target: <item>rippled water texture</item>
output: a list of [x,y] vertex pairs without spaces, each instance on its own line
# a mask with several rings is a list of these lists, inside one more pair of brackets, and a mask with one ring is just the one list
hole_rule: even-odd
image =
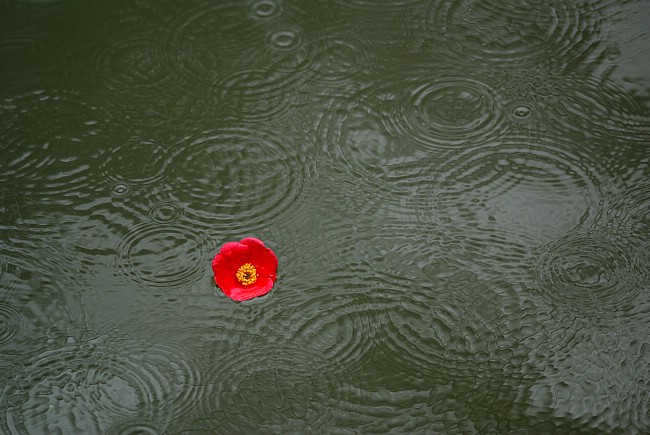
[[[0,433],[509,433],[650,433],[650,40],[650,5],[646,1],[582,0],[248,0],[136,1],[4,0],[0,10]],[[214,284],[210,263],[221,244],[249,236],[261,238],[279,257],[278,281],[269,295],[242,303],[231,302]]]

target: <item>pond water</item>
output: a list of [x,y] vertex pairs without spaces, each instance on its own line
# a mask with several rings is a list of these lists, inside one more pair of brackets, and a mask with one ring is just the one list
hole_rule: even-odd
[[[582,0],[451,0],[211,1],[136,0],[4,0],[0,11],[0,433],[240,433],[255,432],[650,433],[650,38],[650,6],[646,1]],[[215,287],[210,262],[223,243],[251,236],[261,238],[279,257],[278,279],[270,294],[238,304]]]

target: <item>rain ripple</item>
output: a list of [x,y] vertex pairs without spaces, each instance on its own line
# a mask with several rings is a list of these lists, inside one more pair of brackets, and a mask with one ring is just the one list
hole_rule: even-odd
[[259,346],[261,338],[247,339],[243,342],[229,344],[215,342],[213,353],[209,358],[203,401],[208,407],[201,410],[201,414],[213,428],[218,426],[222,432],[259,432],[261,428],[269,432],[284,432],[288,431],[309,432],[318,415],[313,405],[328,395],[329,382],[326,374],[314,369],[300,347],[274,344]]
[[604,194],[600,190],[606,176],[598,171],[598,165],[586,155],[578,155],[569,151],[571,145],[556,140],[540,144],[508,139],[492,146],[470,148],[462,152],[453,154],[444,162],[435,161],[430,172],[439,176],[432,183],[419,189],[416,200],[419,205],[421,222],[438,230],[452,245],[457,253],[472,252],[488,265],[499,268],[509,263],[515,272],[527,251],[558,235],[593,222]]
[[[542,133],[546,134],[551,128],[549,123],[555,124],[564,120],[553,117],[551,113],[558,104],[562,91],[558,89],[558,83],[562,82],[563,76],[551,73],[545,68],[531,66],[527,68],[504,69],[499,71],[495,79],[496,96],[508,117],[508,130],[521,131],[538,134]],[[547,119],[550,115],[551,119]]]
[[[183,293],[184,302],[180,314],[186,321],[186,327],[180,330],[172,324],[166,325],[174,329],[168,332],[194,343],[201,342],[211,345],[215,343],[235,343],[242,347],[249,346],[249,342],[261,337],[273,341],[282,336],[266,320],[279,314],[280,307],[277,303],[277,298],[282,296],[281,292],[276,291],[284,280],[281,274],[274,289],[268,295],[240,303],[236,303],[229,299],[216,285],[209,267],[209,257],[203,264],[208,266],[204,271],[203,279],[193,285],[191,289]],[[168,310],[163,317],[179,315],[178,304],[169,305],[161,308]],[[231,355],[222,355],[224,359],[228,359]],[[277,248],[267,243],[273,250]]]
[[[178,76],[187,83],[189,89],[195,89],[203,107],[222,116],[258,122],[276,119],[309,95],[302,95],[300,85],[307,81],[320,87],[325,82],[329,93],[334,87],[341,89],[354,84],[372,63],[363,60],[364,47],[354,35],[321,34],[311,30],[323,25],[322,20],[316,21],[314,7],[326,7],[321,5],[310,5],[310,9],[294,4],[272,1],[253,1],[244,5],[240,2],[214,4],[202,2],[179,17],[174,17],[172,26],[174,30],[168,44],[170,56],[174,61]],[[237,53],[230,53],[233,47],[237,47]],[[234,65],[233,59],[241,59]]]
[[448,2],[432,2],[425,14],[424,25],[431,38],[442,38],[463,58],[470,57],[478,61],[519,62],[530,59],[549,60],[549,53],[553,53],[551,61],[561,59],[567,64],[588,60],[600,49],[599,25],[605,12],[587,3],[564,0],[556,2],[531,2],[524,0],[506,3],[494,0],[456,0]]
[[[293,263],[287,265],[287,292],[291,291],[294,299],[287,302],[281,316],[277,315],[266,322],[277,330],[282,331],[286,341],[298,346],[310,355],[317,355],[316,366],[320,369],[335,373],[339,369],[358,360],[373,349],[381,339],[385,323],[388,319],[388,313],[393,311],[408,298],[407,291],[413,284],[409,278],[401,274],[398,269],[386,264],[384,251],[376,247],[374,241],[361,240],[358,233],[351,231],[336,241],[323,241],[321,258],[315,263],[300,263],[300,274],[291,274]],[[328,283],[325,287],[314,282]]]
[[613,146],[601,146],[593,141],[606,140],[609,144],[613,140],[618,141],[622,147],[629,148],[631,144],[646,142],[650,139],[650,121],[644,101],[624,87],[608,79],[588,74],[559,74],[540,67],[523,69],[501,70],[497,82],[497,97],[509,115],[510,128],[544,136],[572,137],[580,147],[588,147],[590,152],[598,152],[605,156],[613,152]]
[[612,159],[613,163],[622,166],[616,167],[616,173],[623,173],[627,172],[631,175],[610,205],[607,213],[603,217],[605,221],[604,225],[617,228],[625,234],[641,243],[645,240],[650,229],[650,181],[650,177],[647,169],[636,170],[628,167],[629,149],[627,153],[617,153]]
[[484,279],[473,273],[451,267],[447,271],[428,278],[428,282],[419,281],[417,286],[412,285],[407,298],[403,299],[400,309],[392,310],[386,320],[385,336],[382,342],[395,356],[406,364],[414,364],[429,372],[439,382],[447,382],[452,379],[464,378],[470,380],[480,373],[492,373],[484,377],[513,386],[516,382],[509,384],[513,379],[523,376],[523,363],[528,357],[528,350],[513,345],[525,333],[522,328],[525,322],[518,316],[522,308],[512,297],[515,291],[510,286],[497,282],[483,285]]
[[446,271],[437,277],[432,277],[425,281],[416,279],[404,283],[401,297],[395,298],[393,306],[377,313],[376,325],[381,325],[381,332],[370,349],[342,366],[338,381],[320,411],[339,428],[342,418],[361,432],[387,432],[438,431],[456,424],[466,424],[468,416],[477,429],[491,420],[492,413],[505,406],[511,409],[522,406],[517,402],[533,374],[524,366],[529,351],[517,343],[521,335],[520,308],[492,290],[491,286],[479,284],[476,276],[466,272]]
[[650,282],[650,242],[646,242],[637,248],[632,258],[633,270],[638,274],[640,282],[644,282],[646,283]]
[[553,322],[537,342],[531,355],[535,355],[534,363],[538,366],[542,376],[534,382],[528,392],[530,405],[526,412],[527,418],[533,418],[538,421],[537,428],[547,424],[550,432],[561,428],[563,434],[578,431],[586,433],[646,433],[650,424],[650,403],[647,399],[650,383],[647,369],[650,364],[647,339],[647,311],[634,320],[626,316],[621,325],[612,329],[610,325],[598,327],[599,319],[568,321],[564,318],[561,324]]
[[[285,332],[286,340],[302,348],[304,353],[316,359],[311,369],[336,371],[343,366],[357,360],[372,348],[374,341],[379,339],[381,329],[380,314],[391,306],[393,301],[386,298],[377,298],[373,300],[367,296],[350,294],[344,296],[340,291],[336,294],[329,294],[325,288],[317,287],[313,290],[321,295],[291,306],[289,312],[284,314],[285,319],[275,319],[274,325]],[[362,284],[353,284],[354,278],[348,276],[349,284],[340,279],[335,288],[345,288],[349,291]]]
[[186,225],[176,226],[165,224],[157,224],[143,223],[129,229],[117,246],[117,266],[124,274],[133,280],[147,286],[172,288],[197,281],[204,274],[204,265],[209,256],[208,249],[208,238]]
[[463,144],[484,142],[502,130],[503,110],[495,96],[495,90],[479,78],[470,76],[438,74],[430,71],[417,71],[406,77],[402,77],[395,81],[395,87],[390,90],[396,96],[386,110],[385,120],[387,128],[396,136],[413,139],[426,146],[436,149],[452,148]]
[[554,113],[554,124],[558,130],[562,130],[575,137],[598,138],[622,140],[634,143],[647,142],[650,138],[650,118],[648,114],[646,102],[615,82],[592,76],[570,75],[556,82],[558,97],[557,104],[553,105]]
[[0,301],[0,348],[18,339],[21,335],[25,326],[25,316],[19,308],[7,301]]
[[122,421],[113,425],[106,430],[106,435],[157,435],[163,432],[161,431],[155,423],[149,422],[139,418],[134,418],[131,422],[131,420]]
[[[306,21],[300,8],[283,4],[283,2],[270,0],[259,0],[247,2],[199,2],[179,15],[170,18],[172,31],[167,50],[175,68],[177,76],[191,89],[196,89],[201,95],[205,85],[214,86],[224,72],[240,69],[246,70],[269,65],[258,62],[260,58],[260,49],[264,47],[265,41],[270,42],[271,46],[283,50],[292,51],[300,41],[291,29],[294,29],[293,23]],[[276,30],[285,29],[286,33],[276,33],[275,37],[269,34],[269,26]],[[237,63],[233,65],[233,59],[245,59]],[[239,81],[244,82],[246,77],[242,77]],[[251,54],[242,56],[242,52]]]
[[589,317],[599,318],[613,316],[617,318],[628,315],[638,308],[645,289],[638,278],[646,269],[633,270],[629,267],[643,267],[637,259],[633,260],[629,247],[621,245],[602,234],[594,233],[571,232],[533,251],[530,256],[531,263],[529,267],[534,280],[531,284],[531,289],[560,310],[573,312]]
[[180,204],[174,201],[160,201],[151,206],[148,212],[149,219],[154,223],[161,224],[173,224],[183,219],[184,214],[184,210]]
[[101,163],[99,167],[99,175],[106,184],[111,187],[114,193],[122,196],[132,190],[144,189],[163,184],[171,177],[173,168],[171,164],[173,155],[167,149],[167,145],[163,139],[156,138],[151,135],[136,129],[128,129],[124,132],[115,134],[112,140],[118,143],[109,148],[105,149],[101,156]]
[[[262,65],[269,65],[277,78],[278,88],[282,82],[285,90],[293,89],[300,91],[299,84],[308,83],[311,93],[321,94],[328,97],[358,88],[360,83],[368,80],[375,65],[369,52],[363,50],[368,44],[356,35],[352,35],[329,32],[325,34],[309,33],[309,23],[299,26],[292,24],[279,23],[274,30],[269,31],[266,43],[267,49],[262,57],[263,61]],[[291,101],[298,102],[295,91]]]
[[[168,195],[158,191],[136,190],[131,191],[129,185],[119,183],[114,185],[112,194],[99,195],[90,203],[77,211],[83,214],[85,218],[75,222],[72,234],[70,247],[76,256],[75,260],[82,269],[92,269],[98,266],[103,266],[115,262],[116,247],[118,243],[123,244],[123,237],[132,238],[132,233],[138,228],[144,229],[148,224],[154,226],[158,224],[170,226],[177,224],[180,220],[175,218],[176,213],[183,213],[173,208],[174,200]],[[120,244],[122,249],[127,247]],[[116,191],[116,188],[125,189]]]
[[41,89],[4,99],[0,111],[5,127],[0,138],[0,150],[4,154],[0,164],[0,180],[4,183],[14,184],[18,190],[32,201],[44,201],[49,206],[56,204],[70,205],[85,200],[93,193],[91,188],[92,168],[94,160],[97,156],[94,145],[97,141],[102,129],[102,124],[109,116],[103,109],[74,91],[51,89],[47,90]]
[[[47,15],[49,11],[32,9],[29,13],[25,13],[25,6],[17,2],[3,3],[3,19],[0,31],[0,51],[7,60],[0,66],[0,76],[4,83],[10,83],[15,87],[18,83],[37,85],[43,82],[45,77],[51,79],[56,73],[56,65],[47,58],[47,54],[52,48],[50,43],[53,39],[48,28],[39,24],[43,21],[38,19]],[[24,74],[28,68],[31,74]],[[9,89],[5,85],[4,90]]]
[[286,87],[292,83],[282,74],[277,74],[269,69],[261,68],[241,69],[227,75],[219,77],[215,82],[211,91],[208,95],[209,99],[207,105],[223,111],[223,104],[229,109],[223,117],[233,117],[237,120],[254,121],[260,122],[273,120],[279,118],[281,114],[287,112],[289,105],[289,93]]
[[[466,380],[456,377],[452,380],[440,382],[435,376],[439,374],[422,367],[411,364],[407,360],[395,358],[391,353],[377,351],[371,356],[347,368],[336,385],[331,386],[329,395],[316,404],[319,414],[319,431],[330,433],[339,433],[341,427],[349,428],[350,433],[444,433],[448,432],[469,433],[478,433],[489,432],[480,412],[490,405],[496,406],[493,396],[465,404],[457,398],[464,385],[472,383],[476,390],[488,395],[495,389],[476,387],[477,381],[470,378]],[[503,387],[499,391],[507,398]]]
[[[305,157],[306,153],[301,152],[302,146],[293,142],[290,135],[279,137],[269,131],[238,128],[226,128],[202,132],[186,139],[180,146],[181,150],[178,157],[178,174],[172,182],[180,203],[199,224],[211,229],[221,226],[229,228],[244,228],[248,232],[261,225],[266,225],[276,217],[289,218],[292,211],[300,207],[313,176],[313,164]],[[233,216],[237,216],[237,220],[233,222]]]
[[329,433],[337,432],[344,426],[357,433],[414,433],[430,431],[435,423],[431,401],[431,385],[427,380],[429,372],[423,371],[418,373],[418,369],[402,360],[397,360],[383,351],[378,351],[341,370],[335,385],[330,386],[329,393],[322,401],[316,404],[319,415],[318,426],[320,432]]
[[373,11],[385,9],[398,9],[403,7],[416,5],[419,3],[424,3],[424,0],[334,0],[334,3],[341,5],[339,6],[363,9],[367,9]]
[[426,152],[413,144],[399,141],[387,131],[383,123],[383,115],[380,109],[384,100],[381,91],[372,86],[358,93],[333,100],[328,108],[316,122],[317,144],[332,161],[335,170],[345,173],[349,172],[365,184],[369,182],[377,187],[392,186],[398,181],[407,180],[416,175],[419,167],[418,163],[424,159]]
[[365,50],[368,43],[357,35],[334,35],[322,36],[311,41],[309,49],[313,58],[311,69],[315,73],[311,74],[313,83],[328,83],[327,89],[333,91],[337,88],[348,89],[363,80],[373,67],[373,59],[370,52]]
[[404,298],[404,294],[410,283],[407,277],[402,276],[398,269],[385,262],[386,253],[376,247],[372,241],[363,240],[360,233],[350,229],[334,228],[339,233],[333,238],[331,232],[325,232],[329,236],[313,235],[309,241],[303,241],[299,253],[310,249],[310,245],[319,252],[319,260],[305,261],[304,256],[288,258],[283,267],[281,283],[282,290],[273,296],[272,305],[261,312],[249,328],[266,337],[277,337],[277,343],[287,343],[302,350],[300,356],[295,356],[310,369],[334,373],[360,358],[374,347],[381,336],[382,322],[386,312],[392,309]]
[[266,39],[266,43],[271,49],[281,53],[293,52],[302,46],[304,37],[301,29],[297,27],[296,28],[284,27],[283,28],[269,32]]
[[[233,17],[238,17],[238,9],[235,5],[222,2],[216,4],[204,2],[199,2],[195,7],[184,9],[182,13],[172,19],[172,23],[165,27],[171,28],[167,49],[177,76],[179,80],[185,83],[188,90],[195,88],[202,93],[215,79],[218,73],[228,60],[228,50],[237,47],[245,46],[250,43],[250,38],[254,36],[255,32],[233,32],[233,26],[238,26],[233,21]],[[230,34],[239,35],[243,38],[234,45],[229,38]]]
[[142,27],[143,22],[151,22],[151,16],[147,20],[137,19],[115,23],[114,25],[120,28],[120,32],[103,32],[111,38],[92,45],[92,55],[89,60],[92,64],[93,72],[98,77],[96,82],[101,84],[112,93],[121,93],[132,97],[139,97],[151,101],[162,99],[169,95],[177,98],[182,95],[182,88],[174,76],[173,71],[164,52],[156,42],[161,38],[154,31],[161,26]]
[[[262,34],[262,38],[258,37],[245,48],[251,54],[245,57],[247,61],[236,67],[244,73],[257,69],[259,77],[256,83],[261,93],[263,87],[267,94],[273,97],[278,93],[291,94],[290,101],[293,105],[312,102],[314,93],[330,96],[358,88],[360,83],[367,82],[372,73],[379,66],[376,57],[366,49],[370,43],[369,37],[349,30],[341,31],[339,21],[331,22],[331,5],[310,4],[310,8],[285,5],[281,17],[255,28]],[[249,84],[247,88],[237,87],[231,92],[253,94],[253,86]],[[212,82],[221,85],[225,77],[220,75]],[[309,85],[309,94],[304,93],[304,83]],[[313,29],[324,28],[328,30],[318,32]]]
[[254,0],[249,2],[248,7],[248,13],[251,18],[261,21],[268,21],[276,19],[283,13],[283,4],[281,0]]
[[31,358],[17,375],[10,379],[0,394],[0,408],[5,416],[0,423],[3,432],[10,433],[89,432],[105,432],[126,417],[154,421],[161,426],[160,433],[177,418],[189,412],[196,402],[200,376],[191,365],[187,356],[175,348],[158,343],[128,342],[103,343],[101,338],[77,344],[69,344],[57,349],[44,351]]

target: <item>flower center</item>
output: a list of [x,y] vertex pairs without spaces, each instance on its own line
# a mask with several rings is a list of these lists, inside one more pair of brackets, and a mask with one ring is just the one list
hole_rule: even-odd
[[257,279],[257,272],[255,267],[250,263],[245,263],[237,270],[236,277],[239,282],[244,285],[249,285],[254,283]]

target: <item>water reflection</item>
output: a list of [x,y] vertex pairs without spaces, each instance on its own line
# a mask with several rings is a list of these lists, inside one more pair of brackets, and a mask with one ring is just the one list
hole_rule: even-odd
[[[86,6],[76,2],[27,0],[4,5],[0,34],[0,150],[0,432],[180,433],[184,432],[648,432],[648,244],[649,226],[647,69],[642,62],[644,28],[641,2],[550,2],[453,0],[192,1],[180,8],[174,1],[113,2]],[[247,236],[261,237],[280,256],[277,286],[266,296],[237,305],[215,287],[209,265],[218,245]]]

